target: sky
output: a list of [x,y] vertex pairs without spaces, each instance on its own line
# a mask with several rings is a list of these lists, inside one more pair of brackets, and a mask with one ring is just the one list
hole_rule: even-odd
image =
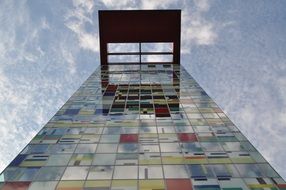
[[242,132],[282,177],[286,179],[286,45],[286,1],[280,0],[273,1],[269,0],[125,0],[76,0],[72,1],[60,0],[0,0],[0,7],[0,153],[0,173],[78,88],[97,67],[99,63],[98,10],[115,9],[182,9],[181,63],[230,118]]

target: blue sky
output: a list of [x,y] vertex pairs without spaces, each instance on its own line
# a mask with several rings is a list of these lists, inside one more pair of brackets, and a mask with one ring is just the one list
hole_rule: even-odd
[[9,163],[55,113],[99,64],[98,18],[96,13],[100,9],[160,9],[177,8],[182,9],[182,64],[207,92],[228,115],[231,119],[281,175],[286,178],[286,111],[286,11],[286,1],[256,0],[249,1],[243,0],[140,0],[98,0],[94,1],[82,0],[67,1],[51,0],[23,0],[19,1],[4,0],[0,2],[0,133],[0,172]]

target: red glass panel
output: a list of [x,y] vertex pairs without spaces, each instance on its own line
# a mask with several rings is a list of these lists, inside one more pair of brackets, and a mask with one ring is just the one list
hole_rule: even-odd
[[156,107],[155,109],[156,117],[170,117],[170,115],[169,111],[167,107]]
[[180,141],[185,142],[194,142],[198,141],[196,136],[195,133],[180,133],[179,132],[178,137],[180,140]]
[[168,179],[166,180],[167,190],[192,190],[192,186],[190,180],[186,179]]
[[30,184],[30,182],[6,182],[2,188],[1,190],[28,190],[28,188]]
[[138,141],[138,134],[121,134],[120,139],[120,143],[137,143]]

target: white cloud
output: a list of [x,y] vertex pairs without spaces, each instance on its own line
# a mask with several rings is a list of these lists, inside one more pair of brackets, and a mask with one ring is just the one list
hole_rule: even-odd
[[182,53],[189,53],[192,47],[196,45],[213,45],[216,39],[217,39],[217,35],[215,31],[215,26],[212,22],[207,20],[204,15],[210,8],[210,2],[207,0],[195,0],[194,3],[194,8],[190,10],[190,4],[189,6],[186,4],[183,9],[182,16]]
[[178,2],[178,0],[142,0],[141,3],[141,8],[144,9],[153,9],[164,8],[168,8],[170,5]]
[[196,5],[198,10],[203,12],[208,11],[210,7],[210,3],[209,0],[194,0],[194,4]]
[[75,74],[76,72],[76,63],[74,57],[70,51],[69,51],[63,46],[61,49],[63,57],[69,65],[69,67],[68,68],[71,74]]
[[[76,60],[73,53],[79,52],[79,47],[72,45],[71,34],[60,28],[54,28],[46,17],[34,18],[26,1],[17,2],[11,1],[2,1],[0,8],[0,25],[2,26],[0,30],[0,129],[0,136],[1,140],[0,149],[0,172],[9,163],[32,138],[43,124],[47,122],[52,116],[52,115],[81,81],[85,76],[74,76],[72,82],[70,75],[76,73]],[[48,29],[50,33],[45,33]],[[65,31],[64,35],[62,31]]]
[[87,23],[91,25],[95,28],[97,28],[96,23],[92,19],[92,14],[94,10],[94,2],[92,1],[76,0],[74,2],[73,0],[74,9],[70,10],[65,17],[66,22],[65,25],[70,29],[77,35],[80,47],[86,50],[90,50],[94,52],[98,52],[99,50],[99,43],[98,34],[94,31],[90,32],[86,31],[85,26]]
[[119,0],[121,1],[115,0],[101,0],[101,1],[107,8],[112,9],[131,9],[138,8],[138,5],[136,0]]

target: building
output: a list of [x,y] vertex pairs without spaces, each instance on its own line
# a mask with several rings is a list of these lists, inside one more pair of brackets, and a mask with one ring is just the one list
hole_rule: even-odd
[[180,10],[152,11],[99,11],[101,62],[101,66],[91,75],[54,116],[9,165],[2,173],[0,177],[0,190],[50,190],[54,189],[63,190],[159,190],[163,189],[172,190],[280,190],[286,190],[286,183],[251,144],[216,104],[180,64]]

